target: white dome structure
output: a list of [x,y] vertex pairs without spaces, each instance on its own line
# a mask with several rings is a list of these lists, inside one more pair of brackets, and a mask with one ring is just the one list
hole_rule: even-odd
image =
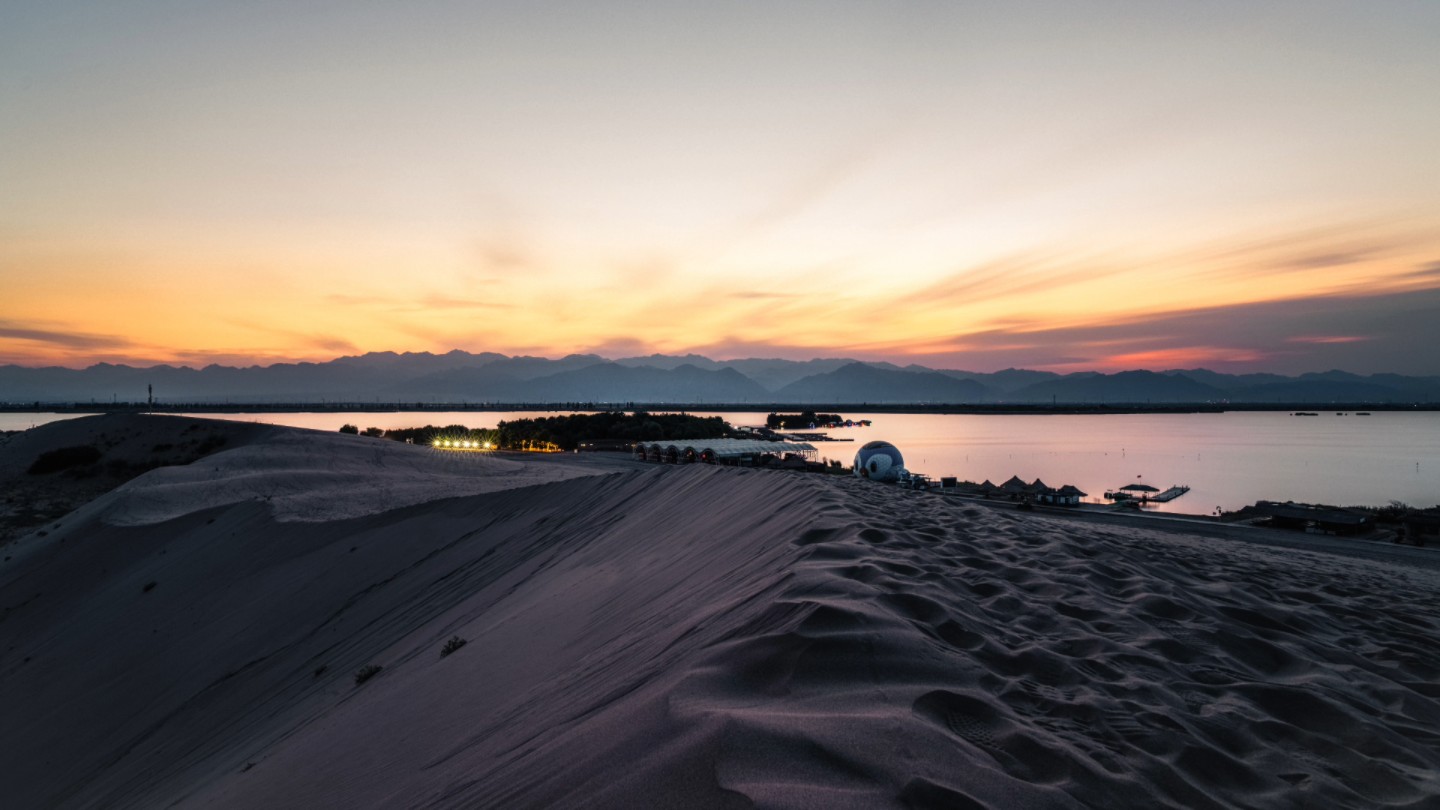
[[892,444],[882,441],[871,441],[861,447],[854,459],[854,476],[881,481],[897,481],[904,471],[903,458],[899,450]]

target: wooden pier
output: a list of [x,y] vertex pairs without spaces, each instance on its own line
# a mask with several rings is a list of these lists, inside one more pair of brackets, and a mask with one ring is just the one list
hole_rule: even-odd
[[1105,499],[1120,502],[1132,501],[1143,503],[1162,503],[1172,501],[1191,490],[1187,485],[1173,485],[1165,491],[1158,491],[1153,487],[1146,485],[1136,484],[1114,490],[1107,490],[1104,495]]
[[1147,499],[1151,502],[1167,502],[1175,499],[1188,492],[1191,489],[1185,485],[1175,485],[1164,491],[1151,496]]

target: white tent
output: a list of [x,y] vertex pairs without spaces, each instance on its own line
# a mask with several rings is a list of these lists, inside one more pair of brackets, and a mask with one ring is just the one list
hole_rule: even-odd
[[769,454],[777,456],[792,454],[809,459],[814,459],[818,451],[809,443],[783,441],[777,442],[746,439],[709,439],[668,442],[643,442],[636,445],[635,451],[637,456],[644,454],[645,458],[678,462],[697,461],[712,461],[751,457]]

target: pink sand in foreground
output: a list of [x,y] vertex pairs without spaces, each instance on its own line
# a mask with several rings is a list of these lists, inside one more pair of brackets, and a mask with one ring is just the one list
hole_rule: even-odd
[[[0,764],[6,806],[20,807],[1252,807],[1426,807],[1440,803],[1440,610],[1435,569],[987,510],[856,481],[704,467],[608,468],[601,462],[540,460],[472,469],[474,492],[428,501],[380,468],[445,477],[419,456],[390,459],[365,473],[353,439],[298,432],[224,451],[193,466],[148,472],[50,531],[7,546],[0,572]],[[308,479],[364,491],[371,475],[383,510],[332,489],[346,506],[323,521],[301,521]],[[360,686],[353,675],[369,663],[384,668]],[[468,643],[442,658],[445,640],[458,635]],[[215,481],[240,492],[242,499],[214,495]]]

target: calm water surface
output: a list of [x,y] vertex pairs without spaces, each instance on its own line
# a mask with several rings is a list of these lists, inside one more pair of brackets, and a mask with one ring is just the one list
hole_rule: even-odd
[[[1440,504],[1440,413],[1376,413],[1372,416],[1338,415],[1331,411],[1315,417],[1297,417],[1284,413],[1235,412],[1215,414],[1061,415],[845,415],[874,420],[871,428],[822,431],[836,437],[855,437],[852,447],[873,439],[889,441],[901,450],[910,469],[931,475],[954,475],[974,481],[989,479],[998,485],[1013,474],[1029,481],[1038,477],[1054,487],[1070,483],[1090,494],[1089,501],[1102,502],[1104,490],[1139,481],[1164,489],[1177,483],[1191,486],[1191,492],[1156,509],[1193,513],[1237,508],[1261,499],[1356,505],[1383,505],[1394,499],[1422,507]],[[828,444],[820,446],[822,454],[848,460],[854,451],[837,452]]]
[[[851,419],[872,419],[873,427],[820,431],[855,441],[817,444],[822,456],[849,462],[860,445],[875,438],[896,444],[912,471],[1000,483],[1012,475],[1053,485],[1074,484],[1091,495],[1085,500],[1101,502],[1104,490],[1139,481],[1164,489],[1175,483],[1191,486],[1191,492],[1157,509],[1194,513],[1237,508],[1261,499],[1381,506],[1394,499],[1422,507],[1440,504],[1440,413],[1376,413],[1372,416],[1338,415],[1323,410],[1317,417],[1295,417],[1285,413],[1086,415],[1013,415],[844,414]],[[355,412],[335,413],[196,414],[203,417],[265,422],[331,431],[348,422],[361,427],[392,428],[457,424],[487,428],[502,420],[550,415],[556,412]],[[72,414],[0,414],[0,430],[19,430]],[[760,424],[764,416],[752,413],[717,413],[734,424]]]
[[53,413],[38,413],[30,412],[10,413],[0,413],[0,431],[16,431],[25,430],[51,422],[91,415],[92,414],[66,413],[61,414]]

